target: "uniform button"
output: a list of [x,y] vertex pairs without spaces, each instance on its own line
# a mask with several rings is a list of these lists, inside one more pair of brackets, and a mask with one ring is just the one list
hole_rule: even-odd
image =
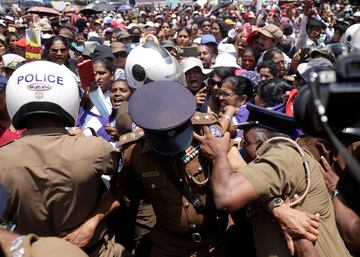
[[186,202],[185,204],[185,208],[189,208],[189,202]]
[[151,188],[154,189],[156,188],[156,185],[155,184],[151,184]]
[[196,224],[190,224],[190,226],[193,230],[194,229],[196,228]]

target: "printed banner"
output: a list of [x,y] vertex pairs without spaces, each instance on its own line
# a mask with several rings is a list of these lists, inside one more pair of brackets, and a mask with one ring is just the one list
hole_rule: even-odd
[[27,29],[26,32],[26,50],[25,57],[28,63],[29,62],[33,60],[40,60],[41,58],[41,32],[37,30],[33,29]]

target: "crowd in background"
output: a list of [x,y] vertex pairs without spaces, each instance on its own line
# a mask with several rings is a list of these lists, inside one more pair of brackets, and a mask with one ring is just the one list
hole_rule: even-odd
[[[301,89],[310,82],[311,74],[336,68],[338,58],[360,53],[360,4],[353,5],[347,1],[323,1],[317,7],[313,0],[285,2],[267,1],[257,10],[255,4],[246,6],[232,2],[207,3],[202,6],[194,2],[188,5],[167,6],[136,5],[129,9],[117,12],[113,11],[94,14],[85,14],[71,8],[59,16],[51,16],[39,13],[27,13],[21,8],[9,8],[0,18],[0,149],[13,140],[19,140],[26,129],[16,129],[13,125],[5,106],[5,91],[7,82],[15,70],[26,63],[26,29],[33,28],[41,32],[41,59],[65,66],[78,81],[81,92],[81,102],[74,128],[68,129],[70,133],[82,133],[101,137],[117,149],[121,148],[120,137],[127,132],[136,131],[136,126],[130,122],[127,128],[117,126],[116,121],[121,115],[135,89],[147,83],[136,78],[139,74],[134,71],[134,65],[149,62],[158,69],[149,73],[159,77],[164,70],[156,56],[151,60],[142,60],[140,55],[135,56],[135,50],[149,44],[161,45],[178,65],[179,79],[194,96],[198,112],[216,114],[223,130],[229,132],[240,152],[244,142],[244,131],[234,127],[247,121],[249,114],[248,103],[290,116],[294,115],[293,104]],[[329,193],[338,187],[347,204],[333,200],[338,228],[347,248],[356,256],[360,251],[360,234],[358,186],[349,177],[346,166],[336,152],[325,143],[319,146],[304,135],[303,131],[299,128],[290,136],[294,139],[301,137],[302,146],[317,150],[311,154],[328,169],[323,173]],[[86,60],[92,60],[96,83],[111,109],[109,115],[103,116],[90,99],[88,91],[80,86],[79,72],[77,65]],[[355,154],[357,148],[357,140],[351,139],[346,146]],[[103,175],[103,181],[109,187],[109,178]],[[320,157],[325,156],[331,167]]]

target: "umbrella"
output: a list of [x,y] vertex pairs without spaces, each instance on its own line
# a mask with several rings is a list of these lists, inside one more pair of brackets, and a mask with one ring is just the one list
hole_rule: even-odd
[[52,16],[58,16],[61,14],[58,11],[52,8],[44,7],[32,7],[26,11],[28,12],[26,13],[33,13],[45,15]]
[[67,12],[72,12],[79,13],[80,9],[80,6],[75,4],[68,4],[64,10],[62,11],[66,13]]
[[106,2],[98,2],[94,3],[91,3],[86,6],[80,10],[80,12],[85,14],[86,13],[95,13],[108,12],[113,11],[115,10],[113,6],[112,6]]
[[179,4],[180,2],[180,0],[167,0],[166,2],[170,4]]
[[66,4],[68,3],[61,1],[51,1],[51,4],[52,8],[56,9],[57,11],[61,12],[65,9],[67,5]]
[[120,7],[116,10],[119,12],[122,12],[127,11],[132,9],[132,7],[130,5],[127,4],[119,6]]
[[21,1],[20,4],[22,6],[26,9],[37,6],[39,7],[40,6],[45,6],[45,5],[42,1],[34,0],[24,0],[26,1]]

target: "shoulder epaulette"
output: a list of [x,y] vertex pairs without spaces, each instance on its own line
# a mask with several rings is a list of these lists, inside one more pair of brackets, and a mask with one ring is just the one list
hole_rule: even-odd
[[213,124],[218,122],[218,119],[215,114],[209,113],[195,112],[192,117],[191,120],[192,124],[195,125],[206,125]]
[[131,132],[123,135],[119,137],[119,141],[120,145],[123,145],[134,142],[143,138],[144,138],[145,135],[143,130],[142,130],[135,132]]

